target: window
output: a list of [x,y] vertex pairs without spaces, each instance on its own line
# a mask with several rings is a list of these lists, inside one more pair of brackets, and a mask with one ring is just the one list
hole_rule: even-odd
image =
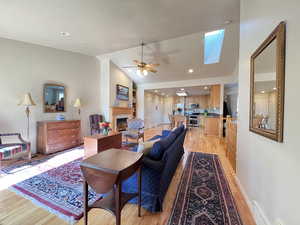
[[225,30],[223,29],[214,31],[206,33],[205,32],[204,45],[204,64],[210,64],[217,63],[221,60],[220,59],[223,43]]

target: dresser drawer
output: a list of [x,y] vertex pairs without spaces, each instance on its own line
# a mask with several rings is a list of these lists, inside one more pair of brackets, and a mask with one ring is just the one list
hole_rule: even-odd
[[55,130],[49,130],[47,134],[47,138],[49,142],[50,140],[59,138],[64,137],[71,137],[78,138],[80,133],[80,129],[78,128],[75,128],[71,129]]
[[48,147],[48,151],[46,152],[51,153],[52,153],[63,150],[68,149],[74,147],[79,145],[77,144],[79,144],[77,140],[73,140],[72,142],[64,143],[49,144]]
[[73,122],[57,122],[57,123],[55,122],[47,124],[47,129],[50,130],[54,130],[71,129],[78,128],[80,127],[80,123],[79,121],[75,121]]
[[50,139],[48,139],[48,143],[49,145],[54,144],[60,144],[67,143],[65,144],[72,143],[75,141],[78,141],[79,137],[78,139],[78,135],[73,135],[71,136],[62,136]]

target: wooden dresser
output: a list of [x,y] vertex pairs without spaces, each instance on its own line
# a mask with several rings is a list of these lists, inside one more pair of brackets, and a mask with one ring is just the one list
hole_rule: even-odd
[[68,120],[66,121],[39,121],[37,124],[37,152],[44,154],[48,154],[75,147],[81,144],[81,135],[80,120]]

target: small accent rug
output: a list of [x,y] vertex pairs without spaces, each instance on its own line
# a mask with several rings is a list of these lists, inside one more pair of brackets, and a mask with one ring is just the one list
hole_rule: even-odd
[[[18,165],[14,165],[1,170],[3,176],[0,178],[1,182],[10,184],[9,190],[10,190],[25,198],[30,200],[35,204],[54,214],[72,225],[83,217],[83,179],[80,167],[80,163],[84,154],[83,147],[73,149],[48,156],[47,157]],[[97,194],[91,189],[89,191],[89,203],[91,204],[102,196]],[[128,147],[124,146],[124,149],[130,150],[134,150],[133,147]],[[16,182],[11,183],[14,179]]]
[[187,160],[185,168],[183,172],[174,203],[170,218],[169,217],[168,225],[243,225],[230,189],[219,159],[217,155],[200,153],[190,153]]

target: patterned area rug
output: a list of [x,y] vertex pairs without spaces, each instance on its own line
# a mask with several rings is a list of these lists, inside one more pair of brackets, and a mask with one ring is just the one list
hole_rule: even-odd
[[[30,200],[37,205],[56,215],[67,222],[73,224],[83,217],[83,194],[82,189],[83,179],[80,166],[84,152],[83,148],[80,147],[48,156],[42,159],[13,166],[1,170],[4,175],[1,179],[1,186],[3,181],[9,182],[9,181],[13,180],[12,177],[20,178],[25,176],[26,178],[11,185],[8,189]],[[100,198],[101,198],[101,195],[97,194],[91,189],[89,191],[89,202],[90,204]],[[132,147],[124,146],[125,149],[129,150],[133,150]]]
[[186,166],[183,172],[170,218],[167,225],[242,225],[242,223],[235,203],[219,159],[217,155],[198,153],[190,153],[187,160]]

